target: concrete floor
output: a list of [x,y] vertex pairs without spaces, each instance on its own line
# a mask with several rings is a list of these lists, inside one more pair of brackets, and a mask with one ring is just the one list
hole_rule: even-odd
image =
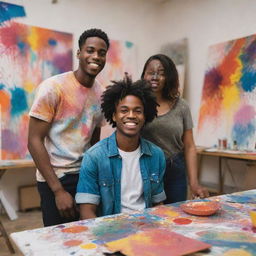
[[[32,211],[22,212],[18,212],[18,216],[20,216],[15,220],[10,220],[6,214],[0,214],[0,219],[6,231],[9,235],[14,232],[17,232],[32,229],[43,227],[42,219],[40,210],[30,210]],[[11,255],[15,256],[19,256],[24,255],[19,252],[19,251],[15,245],[14,242],[11,241],[13,245],[15,250],[15,254],[11,254],[9,251],[4,238],[0,235],[0,255],[3,256],[11,256]]]

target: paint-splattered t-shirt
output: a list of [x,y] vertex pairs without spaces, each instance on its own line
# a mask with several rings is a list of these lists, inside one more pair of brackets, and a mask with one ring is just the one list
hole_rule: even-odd
[[[57,176],[60,177],[66,173],[79,171],[84,152],[90,147],[90,140],[95,127],[103,126],[104,122],[100,107],[100,97],[102,92],[101,87],[96,80],[92,88],[86,88],[79,83],[75,77],[72,71],[49,78],[40,84],[33,104],[29,114],[32,117],[51,123],[51,128],[48,135],[45,140],[45,145],[49,155],[52,166]],[[39,171],[37,171],[37,181],[45,181]]]

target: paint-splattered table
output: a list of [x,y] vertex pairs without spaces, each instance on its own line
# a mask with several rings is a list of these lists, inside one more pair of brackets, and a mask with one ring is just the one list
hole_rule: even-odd
[[214,197],[209,200],[221,202],[221,209],[215,214],[208,217],[199,217],[190,215],[183,212],[179,206],[179,203],[148,209],[142,212],[138,212],[128,215],[122,214],[82,221],[44,228],[19,232],[10,235],[20,249],[25,255],[45,256],[58,255],[62,256],[69,255],[79,256],[86,255],[95,256],[102,255],[110,250],[120,250],[127,255],[142,256],[154,255],[163,256],[175,255],[172,250],[167,253],[161,250],[167,244],[172,243],[171,231],[212,245],[210,250],[200,253],[200,255],[206,255],[245,256],[256,255],[256,229],[252,227],[249,215],[249,210],[256,208],[256,190],[252,190],[242,192]]

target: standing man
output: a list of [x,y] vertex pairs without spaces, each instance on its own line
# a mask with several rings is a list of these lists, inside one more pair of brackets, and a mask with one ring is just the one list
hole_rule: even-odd
[[163,178],[165,167],[165,159],[163,151],[155,145],[140,137],[140,132],[145,123],[151,122],[157,114],[157,104],[151,90],[146,81],[139,80],[133,84],[129,78],[115,83],[107,88],[102,97],[102,110],[106,119],[117,130],[111,136],[97,143],[85,153],[82,163],[76,197],[76,201],[80,206],[80,218],[85,219],[108,215],[122,212],[126,213],[154,206],[164,201],[166,197],[163,188]]
[[37,173],[38,189],[41,199],[41,205],[44,225],[49,226],[77,220],[79,217],[74,198],[83,154],[88,148],[99,140],[100,128],[103,123],[103,117],[101,113],[100,106],[101,87],[95,79],[96,77],[104,67],[106,60],[106,56],[109,46],[109,39],[105,32],[98,29],[88,29],[79,37],[79,49],[77,52],[77,57],[79,61],[79,66],[77,70],[68,72],[54,76],[42,82],[39,86],[36,97],[29,114],[30,115],[28,145],[29,150],[37,167]]

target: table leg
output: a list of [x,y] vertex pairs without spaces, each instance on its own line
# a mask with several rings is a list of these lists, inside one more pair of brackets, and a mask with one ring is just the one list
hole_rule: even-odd
[[222,158],[223,157],[219,156],[219,194],[223,194],[224,180],[222,166]]
[[13,247],[6,231],[2,223],[1,224],[1,219],[0,221],[0,230],[1,234],[4,238],[8,247],[9,251],[13,254],[15,253],[14,247]]

